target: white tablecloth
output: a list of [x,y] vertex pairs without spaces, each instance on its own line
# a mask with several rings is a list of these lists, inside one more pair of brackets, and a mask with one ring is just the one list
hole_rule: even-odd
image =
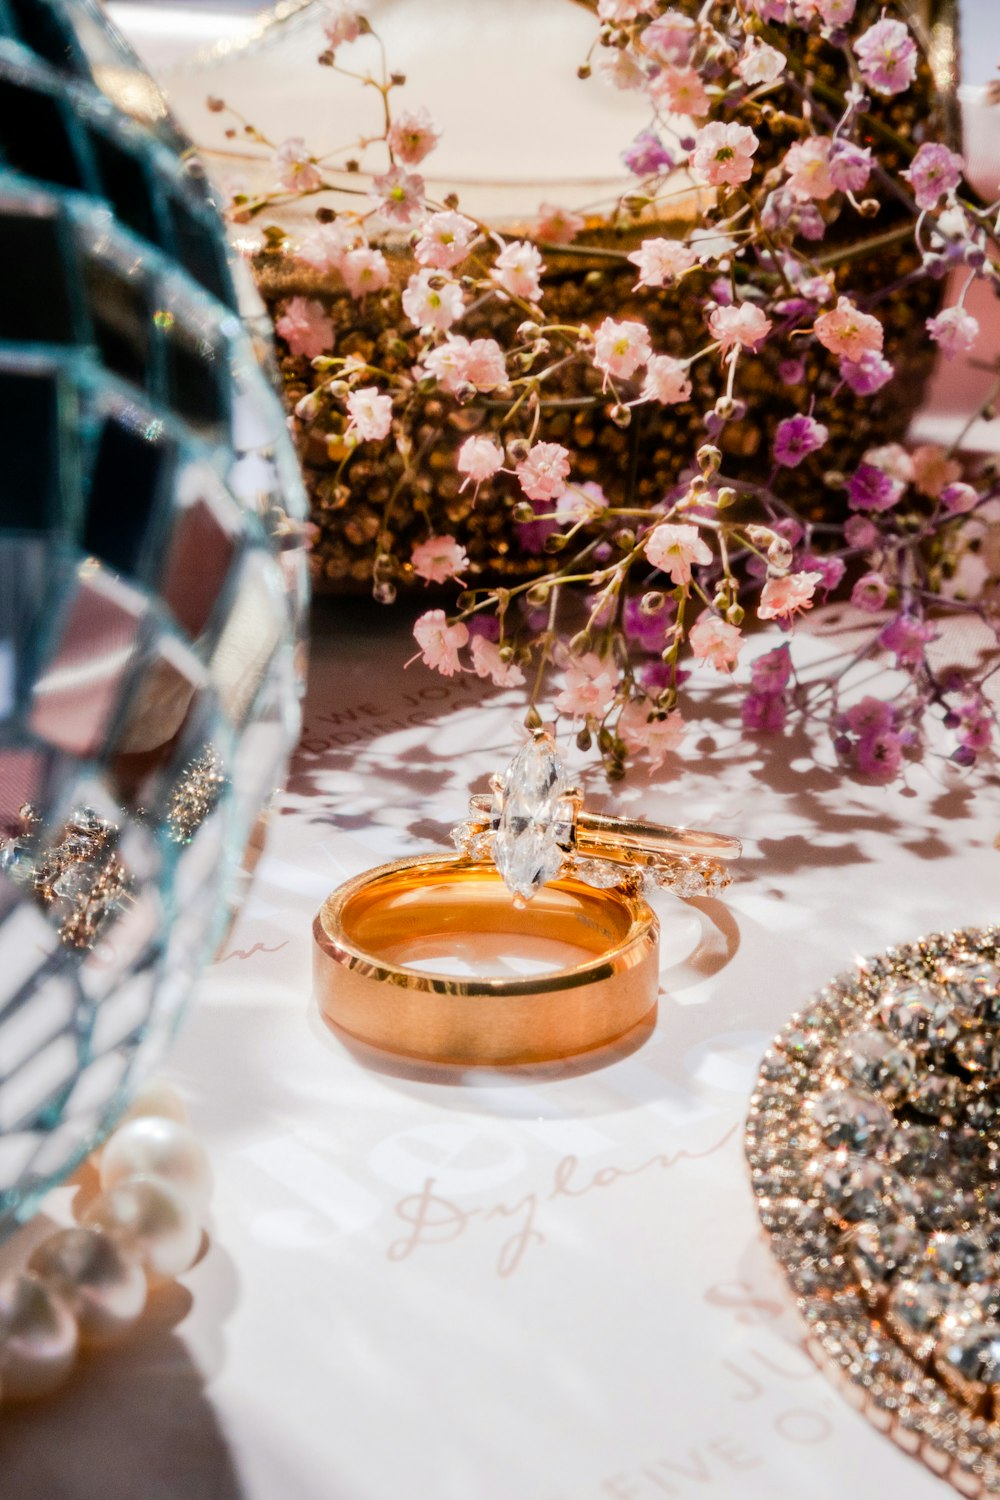
[[767,1040],[826,978],[859,955],[926,931],[998,917],[1000,807],[995,776],[970,784],[932,760],[889,788],[856,785],[813,757],[805,736],[744,742],[726,718],[733,701],[705,674],[690,758],[654,785],[635,778],[608,805],[742,834],[747,843],[741,878],[726,905],[661,898],[663,991],[656,1028],[643,1045],[598,1067],[577,1064],[455,1077],[355,1056],[323,1023],[310,996],[311,919],[324,894],[342,878],[388,858],[440,845],[466,799],[515,746],[517,696],[403,667],[412,647],[403,618],[356,605],[319,613],[304,741],[276,814],[253,894],[191,1012],[167,1071],[187,1096],[218,1177],[209,1252],[180,1288],[161,1299],[128,1346],[89,1360],[84,1374],[47,1406],[5,1413],[0,1430],[0,1493],[12,1500],[174,1500],[640,1500],[708,1495],[734,1500],[881,1500],[889,1493],[930,1500],[947,1489],[849,1409],[802,1354],[799,1325],[761,1239],[742,1157],[741,1126],[757,1059]]

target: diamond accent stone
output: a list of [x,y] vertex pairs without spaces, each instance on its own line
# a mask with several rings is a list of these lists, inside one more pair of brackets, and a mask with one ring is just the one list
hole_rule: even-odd
[[897,1283],[890,1292],[887,1308],[887,1318],[890,1325],[907,1347],[920,1359],[926,1358],[932,1351],[937,1340],[939,1323],[949,1311],[956,1298],[955,1289],[949,1282],[931,1270],[916,1277],[907,1278]]
[[945,1380],[959,1389],[967,1399],[1000,1386],[1000,1326],[994,1324],[984,1327],[974,1327],[954,1337],[944,1338],[935,1351],[935,1361]]
[[869,1292],[882,1292],[899,1274],[912,1268],[922,1252],[922,1237],[916,1229],[902,1222],[892,1222],[885,1224],[860,1224],[851,1234],[850,1253],[861,1284]]
[[514,897],[526,902],[559,874],[572,841],[574,807],[566,794],[567,788],[564,768],[550,736],[540,733],[522,747],[504,772],[495,791],[491,813],[493,836],[493,857],[498,870]]
[[972,1018],[1000,1020],[1000,968],[994,963],[981,960],[971,954],[964,953],[957,956],[957,960],[943,963],[938,970],[936,980],[945,993]]
[[812,1114],[824,1144],[832,1150],[843,1148],[852,1153],[869,1155],[877,1152],[891,1140],[894,1132],[893,1118],[886,1106],[874,1096],[850,1089],[834,1089],[821,1094],[813,1105]]
[[892,1103],[907,1094],[915,1075],[917,1066],[915,1053],[898,1045],[893,1038],[880,1031],[867,1030],[858,1032],[848,1038],[843,1053],[846,1077],[864,1088],[881,1094]]
[[937,1046],[947,1045],[957,1037],[961,1029],[950,1000],[922,985],[912,984],[889,990],[878,1007],[878,1019],[885,1029],[904,1043],[909,1045],[926,1040]]
[[960,1234],[939,1232],[931,1235],[926,1251],[928,1262],[943,1274],[967,1286],[973,1283],[985,1281],[996,1272],[996,1262],[985,1247],[969,1236]]
[[610,889],[620,884],[628,876],[628,867],[605,860],[587,859],[578,858],[573,861],[572,868],[574,876],[586,884],[599,889]]

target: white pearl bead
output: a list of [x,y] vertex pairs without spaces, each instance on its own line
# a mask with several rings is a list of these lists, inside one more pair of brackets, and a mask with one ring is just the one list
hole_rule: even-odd
[[146,1279],[140,1262],[131,1256],[121,1244],[97,1226],[60,1229],[35,1249],[28,1262],[28,1268],[61,1297],[77,1319],[81,1343],[92,1346],[109,1342],[132,1326],[144,1311],[147,1292]]
[[171,1279],[184,1273],[195,1261],[201,1245],[201,1227],[190,1199],[167,1180],[150,1175],[132,1177],[111,1187],[92,1202],[84,1215],[84,1222],[102,1227],[122,1244],[127,1253],[136,1254],[153,1278]]
[[188,1126],[166,1118],[143,1117],[133,1120],[113,1133],[104,1147],[100,1161],[100,1178],[102,1189],[110,1188],[132,1176],[151,1174],[169,1181],[190,1199],[197,1213],[202,1217],[207,1210],[212,1188],[211,1172],[207,1157],[197,1138]]
[[119,1123],[124,1124],[134,1119],[151,1116],[173,1120],[181,1124],[188,1124],[188,1111],[183,1099],[176,1089],[163,1081],[153,1080],[143,1086],[138,1092]]
[[72,1313],[59,1296],[32,1274],[19,1272],[0,1280],[0,1374],[5,1399],[28,1400],[47,1395],[61,1384],[72,1368],[78,1345],[77,1325]]

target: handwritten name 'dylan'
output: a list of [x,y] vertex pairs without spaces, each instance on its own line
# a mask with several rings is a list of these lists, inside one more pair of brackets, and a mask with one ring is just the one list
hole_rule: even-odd
[[680,1150],[673,1154],[660,1153],[632,1167],[605,1166],[587,1176],[582,1173],[578,1157],[566,1156],[557,1163],[549,1191],[527,1193],[515,1202],[500,1201],[468,1209],[436,1192],[434,1177],[427,1178],[420,1192],[404,1197],[396,1206],[396,1213],[406,1226],[408,1231],[389,1245],[388,1259],[401,1263],[419,1249],[452,1243],[462,1238],[473,1225],[499,1221],[514,1226],[500,1246],[495,1270],[500,1277],[509,1277],[517,1271],[530,1247],[545,1245],[544,1207],[559,1200],[579,1199],[656,1168],[671,1169],[684,1160],[699,1160],[718,1152],[739,1128],[733,1125],[717,1142],[702,1151]]

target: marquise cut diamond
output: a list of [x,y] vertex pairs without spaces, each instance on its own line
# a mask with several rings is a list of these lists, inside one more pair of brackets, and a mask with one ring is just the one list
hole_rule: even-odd
[[494,795],[491,816],[494,861],[501,876],[515,897],[525,902],[559,874],[573,838],[574,801],[568,796],[565,772],[550,736],[540,734],[523,746],[502,775]]

